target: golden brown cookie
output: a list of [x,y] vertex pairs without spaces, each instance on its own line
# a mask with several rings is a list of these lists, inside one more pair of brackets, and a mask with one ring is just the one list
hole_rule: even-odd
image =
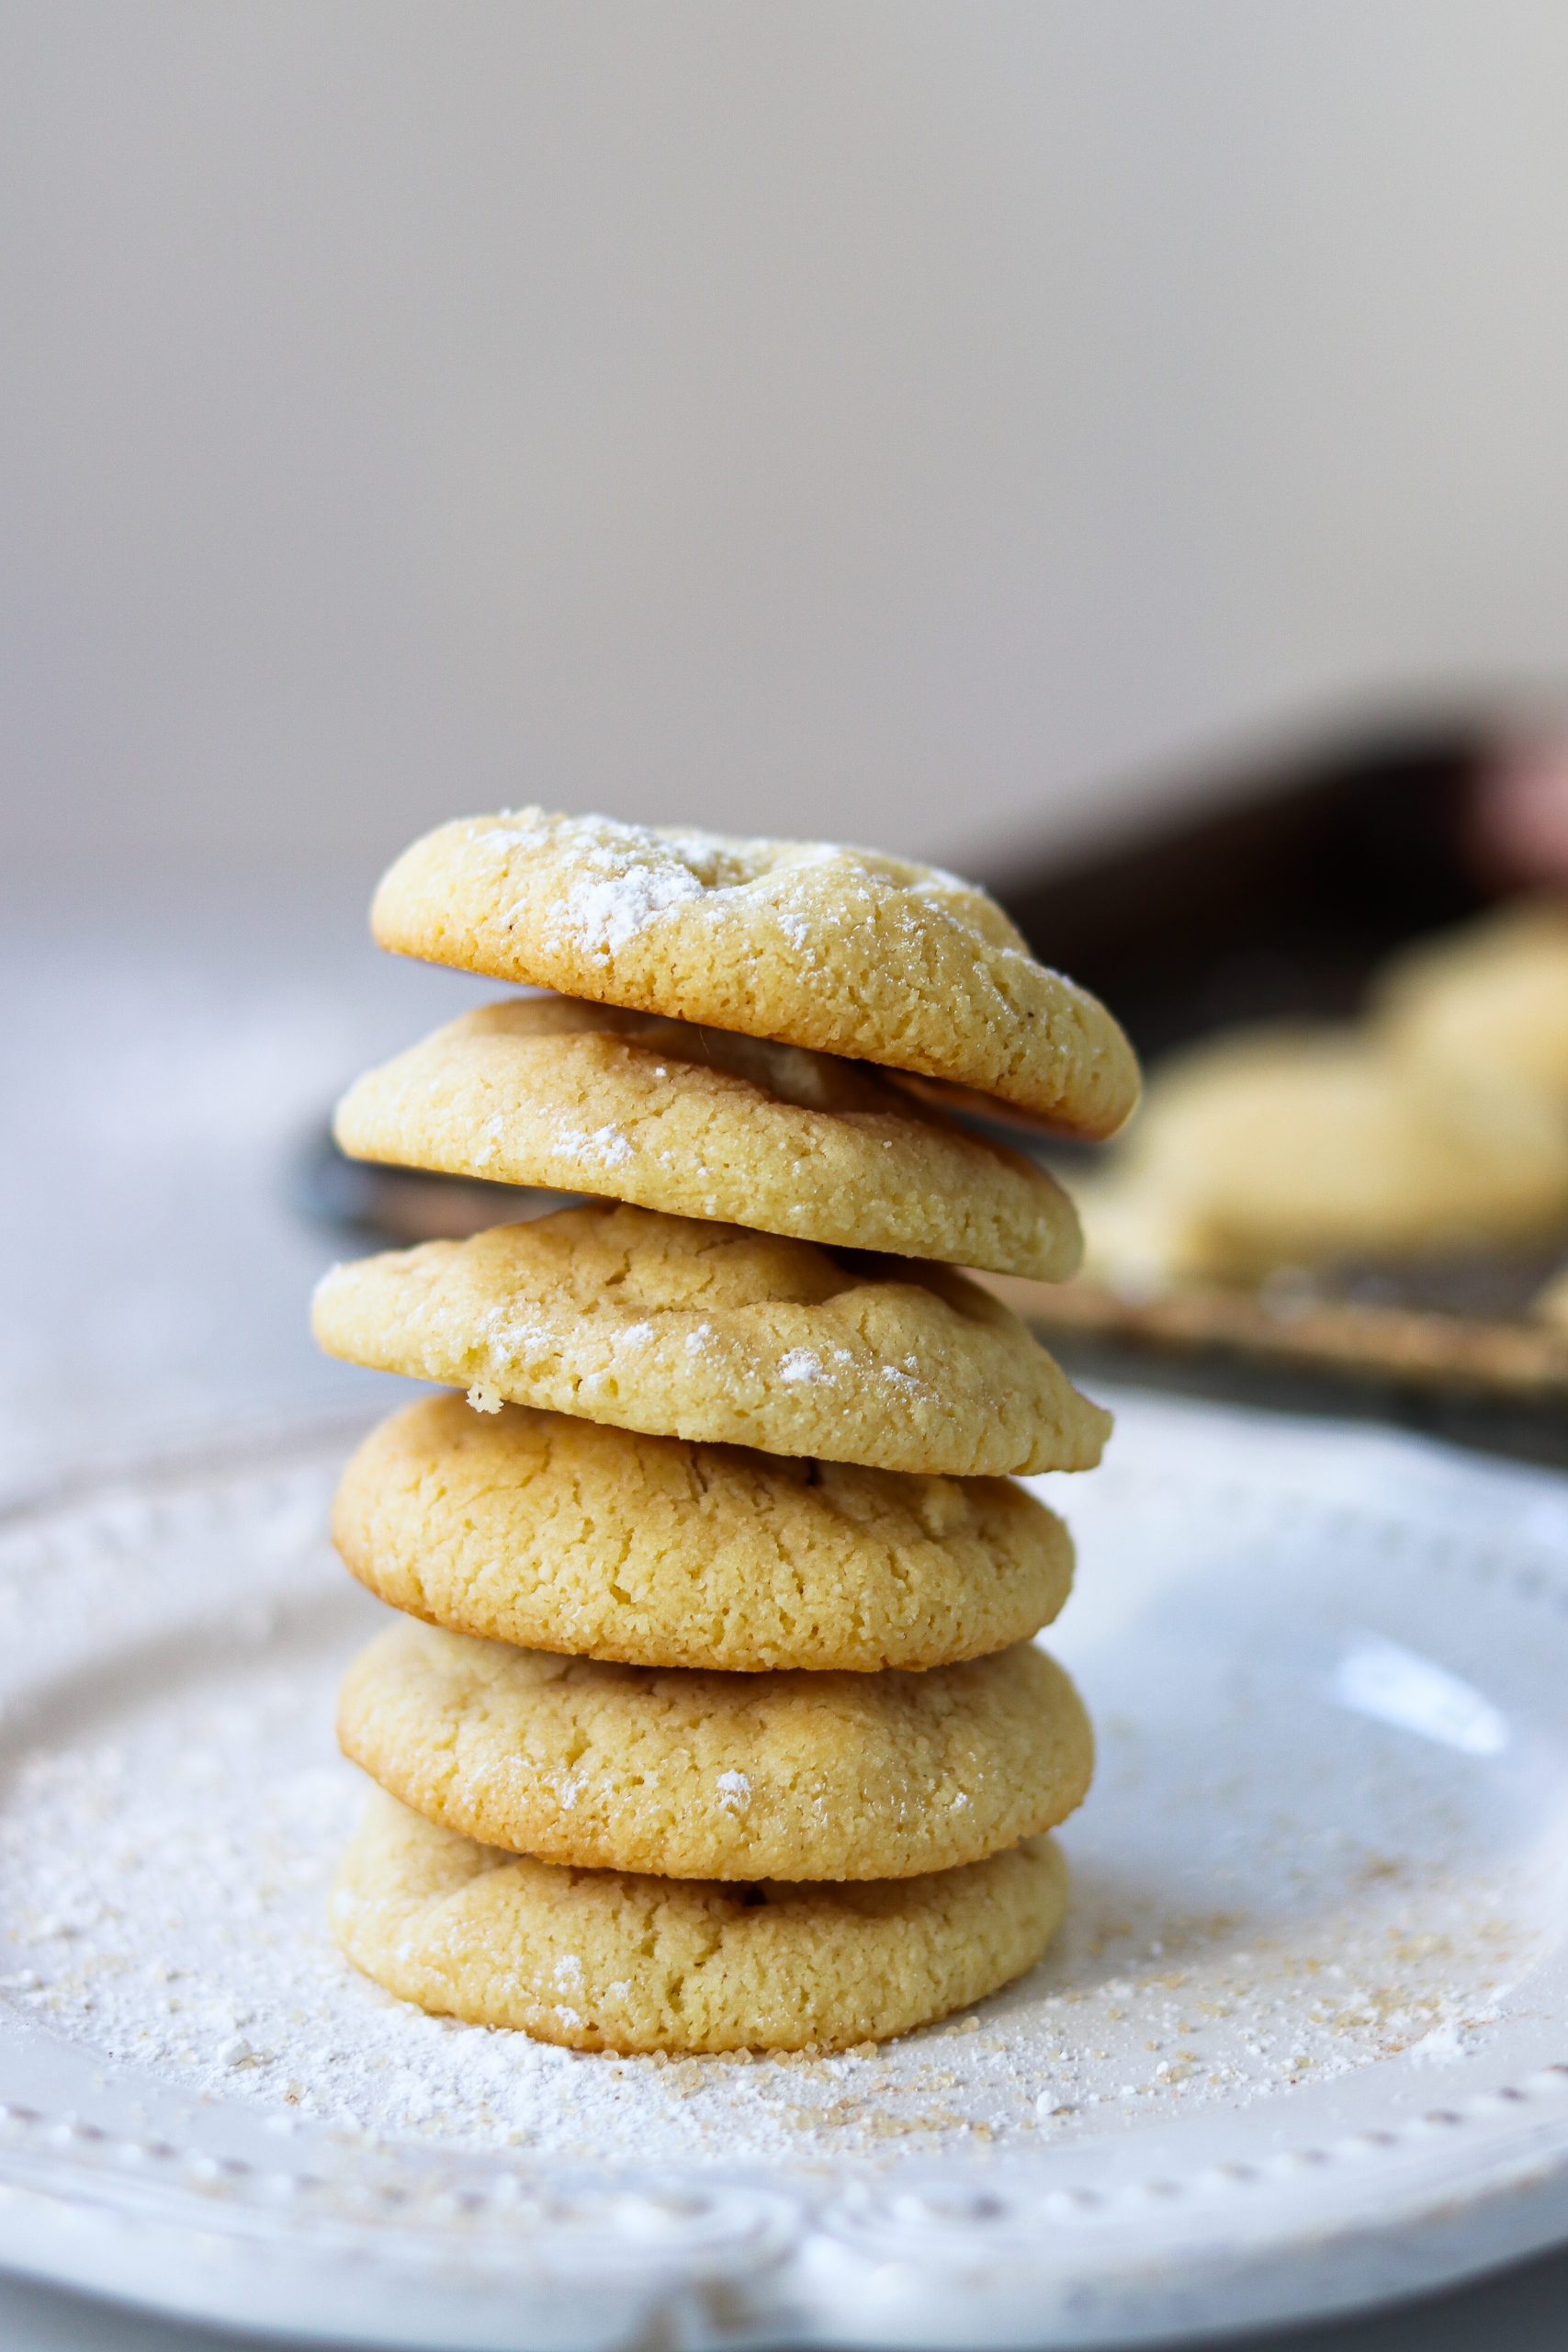
[[650,1669],[520,1649],[397,1620],[351,1665],[339,1699],[338,1733],[343,1750],[401,1803],[479,1842],[559,1863],[705,1879],[851,1880],[904,1877],[969,1863],[1055,1825],[1081,1802],[1092,1772],[1092,1736],[1081,1702],[1065,1672],[1032,1644],[927,1673],[735,1675]]
[[730,1670],[922,1668],[989,1654],[1031,1635],[1057,1614],[1070,1589],[1074,1553],[1066,1527],[1021,1487],[1007,1480],[930,1478],[642,1435],[512,1405],[490,1417],[449,1395],[415,1403],[370,1433],[349,1464],[333,1506],[333,1536],[351,1571],[392,1607],[453,1630],[528,1647],[656,1667]]
[[837,1257],[809,1243],[622,1206],[594,1204],[489,1231],[463,1243],[436,1242],[336,1267],[317,1288],[312,1329],[326,1351],[376,1368],[468,1389],[471,1402],[489,1409],[505,1401],[539,1406],[628,1429],[923,1474],[964,1476],[1086,1468],[1099,1461],[1111,1417],[1078,1394],[1016,1315],[950,1269],[896,1259]]
[[944,872],[852,847],[728,837],[684,829],[653,829],[530,808],[447,824],[418,842],[395,863],[376,892],[372,925],[382,946],[478,973],[918,1073],[1007,1102],[1065,1130],[1096,1137],[1115,1131],[1137,1100],[1137,1065],[1121,1029],[1093,997],[1036,961],[1021,934],[986,893]]
[[836,1885],[719,1884],[558,1867],[476,1845],[378,1794],[343,1861],[332,1904],[333,1934],[347,1959],[388,1991],[429,2011],[588,2051],[682,2053],[839,2048],[909,2030],[986,1996],[1032,1967],[1043,1953],[1066,1907],[1066,1867],[1054,1839],[1040,1838],[967,1868],[890,1883]]
[[1534,1312],[1550,1321],[1568,1329],[1568,1266],[1563,1266],[1543,1290],[1535,1303]]
[[1513,1087],[1441,1085],[1353,1032],[1280,1029],[1241,1034],[1196,1049],[1158,1072],[1123,1169],[1082,1197],[1093,1271],[1138,1278],[1140,1250],[1176,1274],[1249,1279],[1277,1265],[1406,1255],[1537,1235],[1568,1216],[1568,1125],[1544,1103]]
[[577,1000],[515,999],[471,1012],[357,1081],[338,1106],[333,1128],[342,1148],[355,1157],[569,1193],[584,1193],[828,1244],[869,1249],[1058,1281],[1071,1276],[1081,1254],[1076,1216],[1062,1187],[1023,1158],[931,1111],[871,1068],[794,1046]]
[[1516,1084],[1568,1111],[1568,899],[1545,899],[1507,908],[1416,945],[1394,961],[1378,989],[1374,1008],[1388,1047],[1450,1086]]

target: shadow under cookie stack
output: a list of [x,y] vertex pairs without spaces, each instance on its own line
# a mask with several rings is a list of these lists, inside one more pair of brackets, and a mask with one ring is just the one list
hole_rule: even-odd
[[583,1206],[335,1268],[318,1288],[313,1328],[328,1352],[444,1387],[374,1430],[349,1465],[334,1506],[333,1538],[353,1574],[400,1614],[351,1667],[339,1706],[342,1747],[380,1786],[333,1895],[333,1930],[345,1955],[385,1988],[427,2009],[586,2049],[677,2052],[842,2047],[907,2030],[992,1993],[1041,1957],[1065,1908],[1066,1870],[1048,1831],[1082,1801],[1092,1768],[1091,1731],[1071,1682],[1032,1639],[1067,1597],[1073,1553],[1063,1525],[1011,1474],[1092,1467],[1110,1428],[1015,1316],[957,1266],[1056,1282],[1075,1271],[1080,1244],[1071,1204],[1044,1172],[935,1107],[933,1094],[1089,1137],[1113,1133],[1137,1095],[1132,1051],[1098,1002],[1039,964],[991,899],[944,873],[853,850],[632,827],[525,811],[447,825],[404,854],[378,890],[372,925],[385,947],[540,989],[470,1013],[355,1085],[338,1109],[338,1140],[353,1156],[592,1197]]

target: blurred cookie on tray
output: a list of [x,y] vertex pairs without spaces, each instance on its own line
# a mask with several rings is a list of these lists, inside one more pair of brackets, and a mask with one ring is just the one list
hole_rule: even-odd
[[1380,1032],[1402,1060],[1446,1080],[1460,1072],[1508,1081],[1556,1107],[1568,1119],[1568,902],[1567,899],[1527,900],[1415,946],[1391,963],[1374,996],[1374,1014]]
[[1168,1057],[1152,1078],[1143,1113],[1112,1170],[1080,1190],[1090,1278],[1136,1289],[1186,1282],[1258,1283],[1277,1270],[1536,1250],[1568,1229],[1568,902],[1539,901],[1490,916],[1397,957],[1373,989],[1368,1015],[1355,1023],[1273,1025],[1230,1032]]

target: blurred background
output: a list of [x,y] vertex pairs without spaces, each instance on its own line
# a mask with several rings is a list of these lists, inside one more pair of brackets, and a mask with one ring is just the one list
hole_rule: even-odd
[[376,872],[412,833],[446,816],[534,799],[627,818],[863,838],[977,873],[1156,1049],[1256,1012],[1345,1012],[1398,941],[1568,872],[1561,743],[1568,723],[1568,14],[1550,0],[1125,0],[1114,9],[1043,0],[519,5],[519,0],[11,0],[0,15],[0,606],[4,615],[6,1208],[15,1290],[0,1344],[0,1476],[26,1483],[67,1460],[356,1399],[355,1374],[313,1361],[303,1326],[308,1282],[336,1248],[298,1172],[326,1102],[359,1064],[473,999],[462,981],[376,958],[363,920]]

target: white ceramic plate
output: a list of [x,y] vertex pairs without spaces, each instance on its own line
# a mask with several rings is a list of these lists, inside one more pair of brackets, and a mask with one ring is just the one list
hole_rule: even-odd
[[1097,1790],[1066,1835],[1077,1893],[1062,1946],[1033,1976],[975,2014],[864,2058],[676,2064],[576,2056],[409,2012],[344,1970],[322,1933],[323,1892],[359,1792],[330,1742],[332,1682],[375,1610],[334,1566],[320,1532],[343,1430],[81,1486],[16,1512],[0,1549],[0,2261],[175,2311],[347,2340],[467,2346],[1111,2344],[1323,2313],[1453,2278],[1568,2231],[1568,1485],[1379,1435],[1129,1398],[1102,1474],[1050,1482],[1079,1534],[1080,1588],[1053,1644],[1077,1673],[1101,1731]]

